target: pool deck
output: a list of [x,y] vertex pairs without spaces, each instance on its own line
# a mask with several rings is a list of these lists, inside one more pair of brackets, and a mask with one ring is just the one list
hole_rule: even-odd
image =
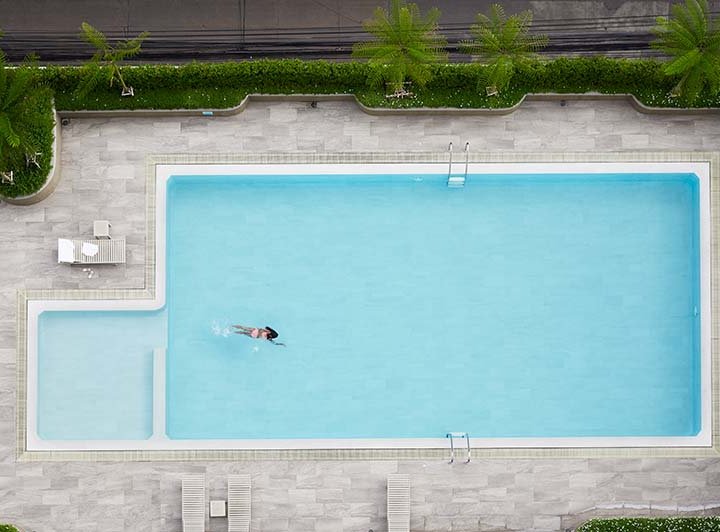
[[[719,514],[720,496],[720,458],[635,457],[631,458],[478,458],[469,464],[448,465],[444,460],[269,460],[230,462],[17,462],[15,444],[17,290],[141,288],[145,287],[146,184],[146,156],[156,154],[275,152],[443,152],[451,140],[458,147],[469,141],[473,152],[672,152],[717,151],[720,144],[720,123],[715,115],[683,116],[642,115],[622,102],[568,101],[565,107],[556,102],[529,102],[511,115],[490,117],[369,116],[350,103],[321,101],[315,109],[306,102],[254,102],[242,113],[229,117],[74,119],[63,128],[62,179],[52,197],[28,208],[0,204],[0,247],[3,265],[0,275],[0,522],[8,521],[35,531],[180,531],[180,477],[186,473],[206,472],[210,498],[224,498],[227,473],[251,473],[253,485],[252,531],[385,531],[385,479],[388,473],[410,473],[412,490],[411,527],[413,531],[560,530],[593,515],[643,513],[648,511],[601,508],[623,504],[673,513],[678,508]],[[127,238],[128,265],[95,267],[92,279],[82,268],[56,264],[57,237],[91,236],[94,219],[110,219],[113,234]],[[226,519],[210,519],[207,530],[226,530]],[[713,349],[717,353],[719,339],[713,336]]]

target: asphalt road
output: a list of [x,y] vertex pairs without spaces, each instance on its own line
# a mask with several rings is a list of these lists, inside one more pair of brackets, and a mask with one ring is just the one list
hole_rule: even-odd
[[[89,48],[78,39],[80,23],[86,21],[113,37],[134,36],[144,30],[151,33],[140,59],[148,61],[185,61],[193,59],[218,60],[233,58],[296,56],[347,59],[352,43],[363,39],[362,22],[370,17],[377,5],[388,6],[386,0],[55,0],[0,0],[3,17],[0,28],[4,34],[0,46],[14,62],[33,50],[44,61],[72,62],[88,57]],[[648,30],[657,15],[666,15],[671,2],[636,0],[506,0],[502,2],[508,14],[528,8],[533,10],[537,27],[550,35],[556,53],[625,50],[630,56],[638,49],[647,48]],[[485,0],[416,0],[422,11],[436,6],[441,10],[440,27],[451,44],[469,36],[468,30],[478,11],[486,11],[492,2]],[[712,7],[720,7],[719,0]]]

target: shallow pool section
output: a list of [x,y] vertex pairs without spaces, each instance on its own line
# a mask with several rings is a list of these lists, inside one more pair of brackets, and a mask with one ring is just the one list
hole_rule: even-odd
[[[155,300],[30,302],[28,309],[28,449],[173,449],[446,447],[447,432],[469,432],[474,447],[710,446],[709,257],[709,175],[697,170],[640,171],[641,165],[607,165],[607,172],[591,166],[562,164],[529,173],[476,164],[464,187],[448,188],[446,175],[431,167],[355,166],[344,172],[325,168],[237,167],[168,167],[158,169],[157,292]],[[281,347],[233,333],[233,325],[271,326],[279,331]]]
[[42,439],[57,440],[129,440],[150,438],[152,431],[153,348],[166,342],[165,312],[48,311],[40,314],[38,344],[38,434]]

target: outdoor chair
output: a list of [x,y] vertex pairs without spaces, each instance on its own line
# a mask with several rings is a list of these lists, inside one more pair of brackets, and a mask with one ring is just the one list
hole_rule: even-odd
[[390,474],[387,479],[387,510],[388,532],[409,532],[410,526],[410,482],[409,475],[399,474]]
[[126,259],[126,250],[125,239],[99,240],[95,240],[70,239],[58,238],[58,263],[73,264],[118,264],[125,263]]
[[228,477],[228,532],[249,532],[250,527],[251,507],[251,490],[250,475],[233,475]]
[[183,532],[204,532],[205,528],[205,476],[201,474],[197,475],[187,475],[182,478],[182,526]]

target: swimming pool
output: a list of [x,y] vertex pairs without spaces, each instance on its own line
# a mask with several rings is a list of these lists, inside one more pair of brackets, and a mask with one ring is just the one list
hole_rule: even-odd
[[[201,169],[194,165],[158,167],[158,213],[157,237],[157,297],[140,312],[133,301],[114,302],[129,311],[98,311],[106,302],[69,302],[74,311],[60,310],[69,303],[31,302],[28,325],[37,325],[36,361],[28,344],[28,372],[37,371],[36,389],[28,382],[28,448],[191,448],[448,446],[443,438],[448,431],[469,432],[474,446],[596,446],[709,445],[709,283],[708,177],[706,165],[624,164],[472,165],[465,188],[449,189],[440,165],[211,166]],[[278,328],[285,348],[228,333],[232,323]],[[63,338],[81,335],[84,341],[63,348]],[[123,404],[121,415],[113,414],[112,404]]]

